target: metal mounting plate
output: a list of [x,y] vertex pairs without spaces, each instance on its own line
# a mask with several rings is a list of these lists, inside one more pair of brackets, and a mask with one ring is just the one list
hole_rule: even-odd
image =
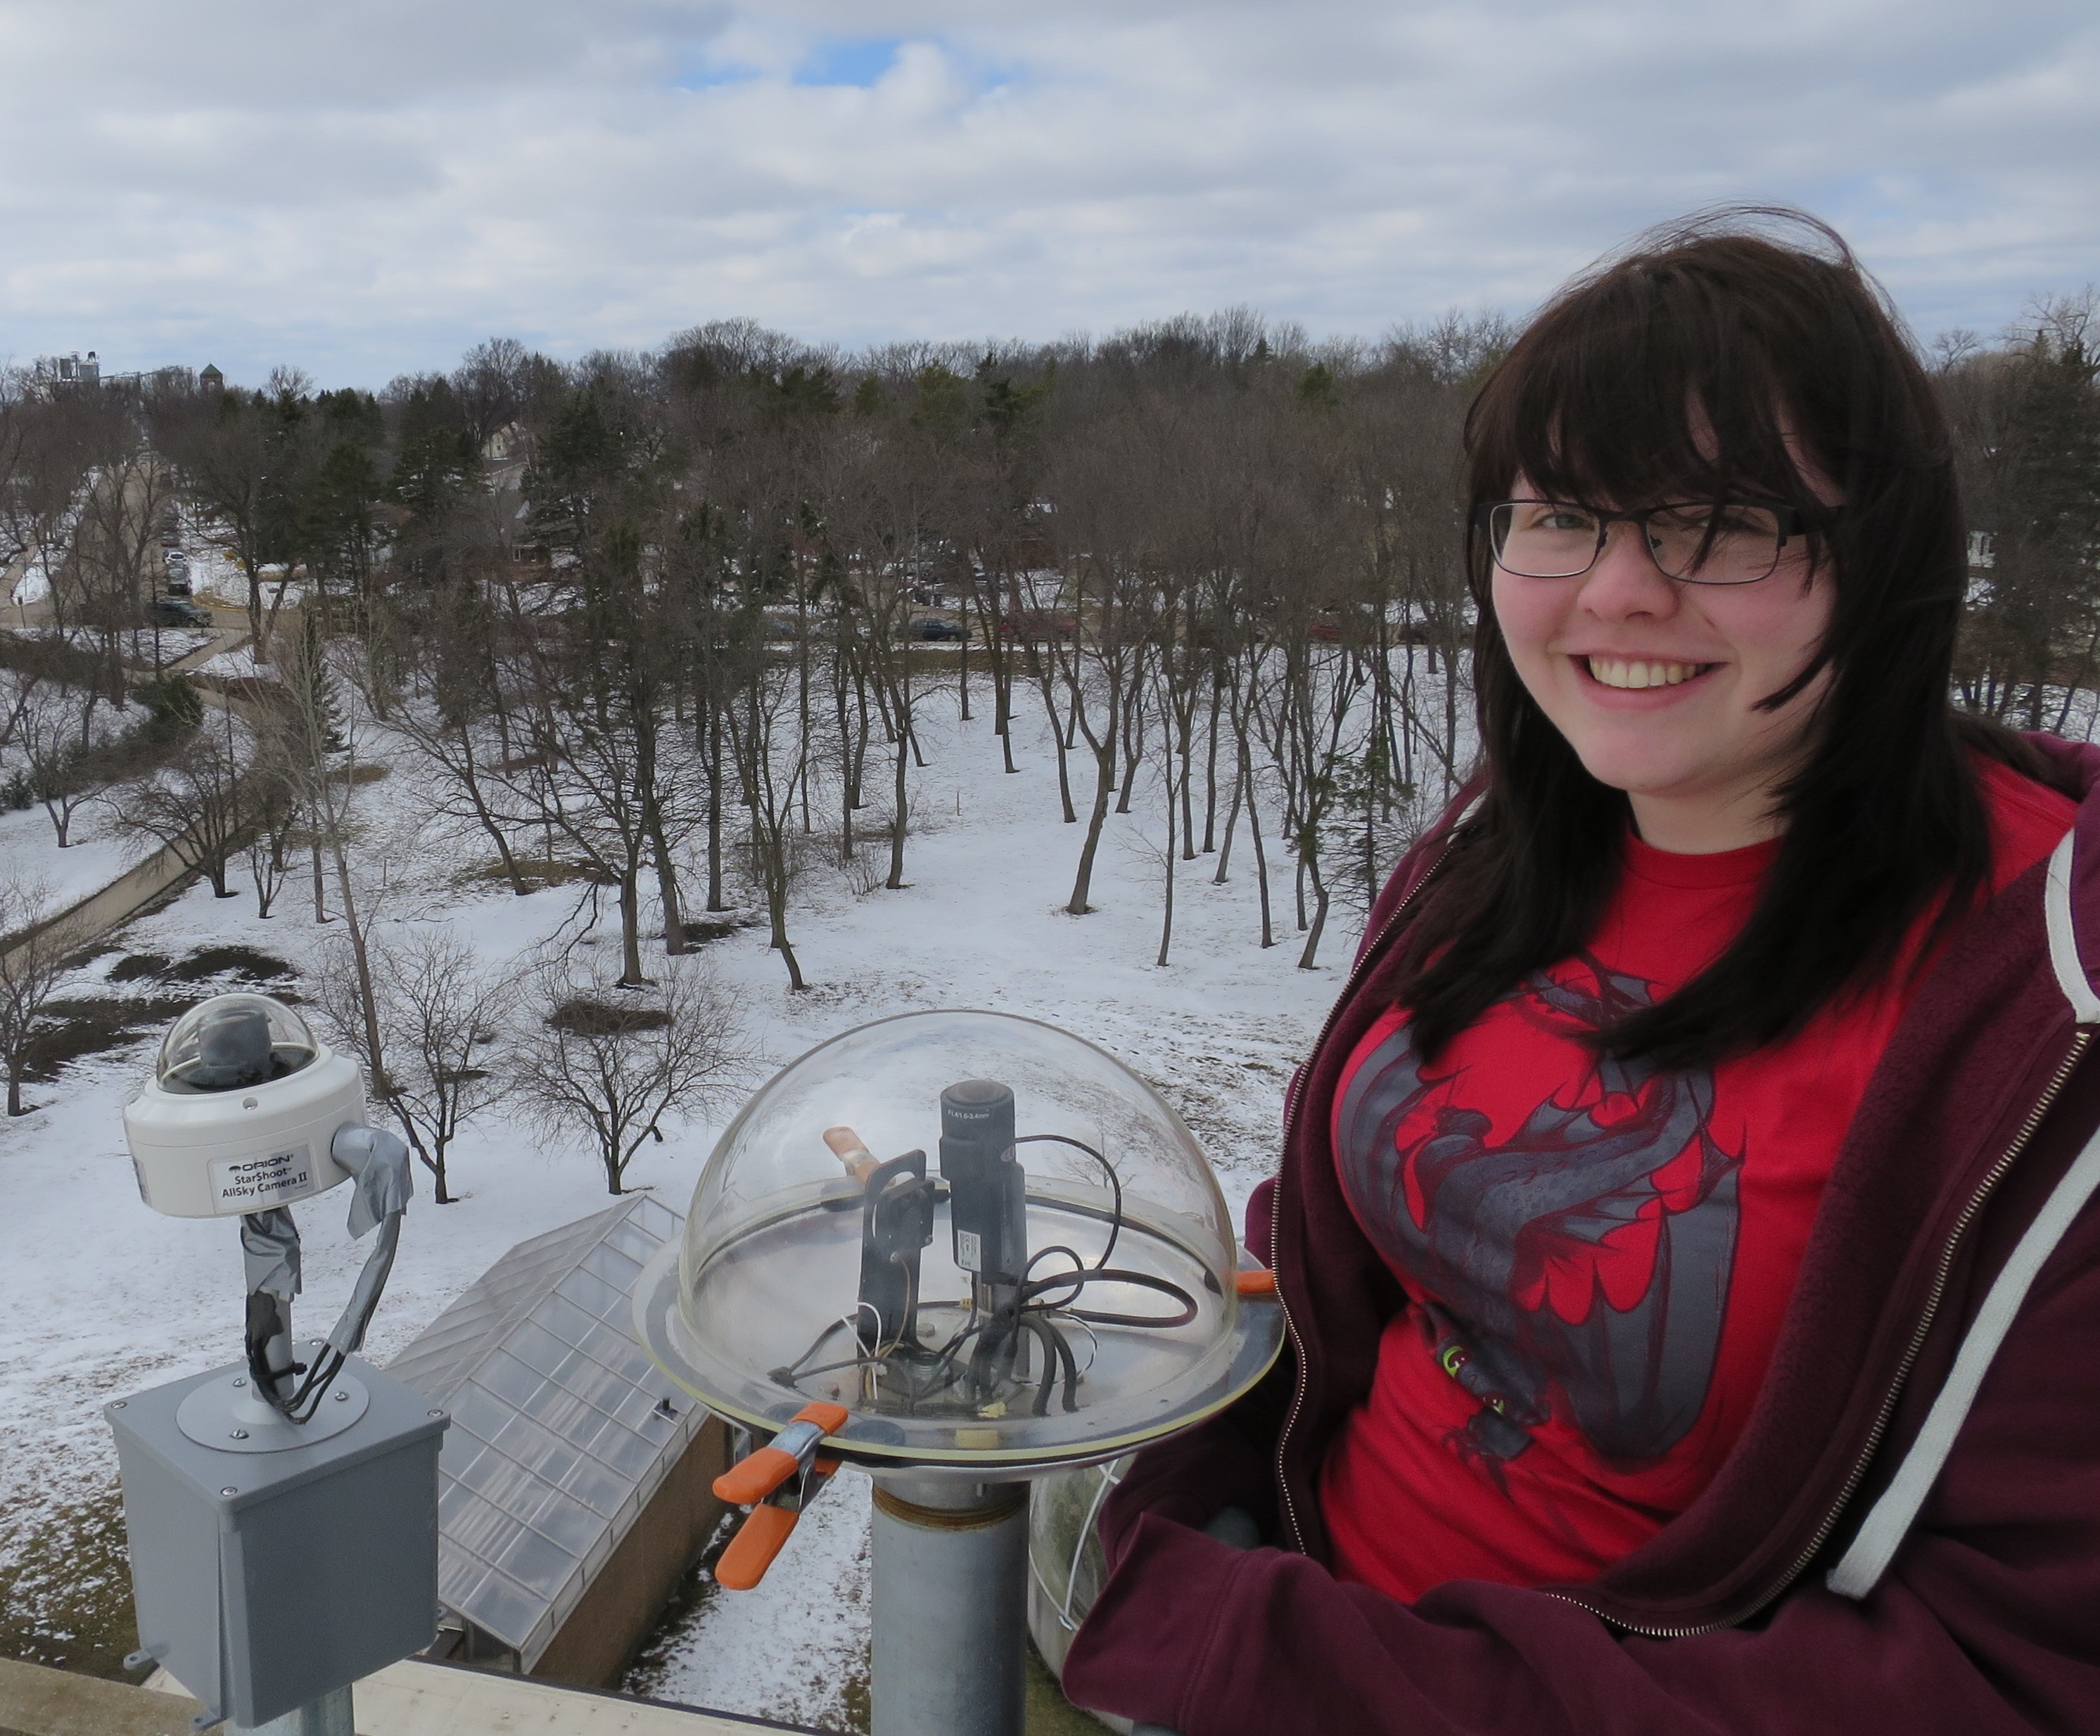
[[193,1390],[180,1402],[174,1420],[183,1435],[200,1446],[230,1452],[266,1453],[315,1444],[344,1432],[364,1416],[369,1405],[369,1395],[364,1385],[346,1372],[338,1374],[310,1421],[302,1425],[290,1422],[256,1397],[246,1377],[232,1372]]

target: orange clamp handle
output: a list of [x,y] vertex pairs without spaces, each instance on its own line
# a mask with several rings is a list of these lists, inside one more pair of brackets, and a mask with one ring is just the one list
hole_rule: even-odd
[[819,1435],[833,1434],[845,1425],[850,1413],[845,1406],[821,1401],[812,1401],[803,1407],[790,1421],[796,1423],[809,1423],[815,1425]]
[[1234,1277],[1235,1294],[1244,1298],[1273,1298],[1277,1292],[1274,1271],[1265,1267],[1237,1270]]
[[[772,1443],[756,1450],[714,1479],[712,1488],[717,1498],[732,1505],[750,1505],[764,1500],[800,1470],[805,1452],[813,1453],[821,1438],[845,1426],[849,1413],[843,1406],[818,1401],[805,1404]],[[797,1450],[792,1451],[777,1443],[783,1439]]]
[[777,1556],[796,1525],[799,1513],[774,1505],[760,1505],[753,1509],[717,1562],[715,1570],[715,1580],[728,1590],[743,1591],[755,1588]]
[[857,1133],[849,1126],[840,1126],[827,1130],[823,1135],[823,1142],[855,1179],[864,1182],[877,1165],[878,1161]]
[[793,1454],[770,1445],[756,1451],[713,1480],[712,1489],[717,1497],[731,1505],[749,1505],[761,1502],[797,1471],[800,1462]]

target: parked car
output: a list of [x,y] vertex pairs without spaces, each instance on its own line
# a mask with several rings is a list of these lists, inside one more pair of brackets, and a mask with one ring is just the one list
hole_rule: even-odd
[[925,617],[911,622],[911,637],[924,641],[959,642],[968,639],[968,630],[960,623],[936,617]]
[[170,597],[152,599],[147,606],[148,619],[152,625],[207,628],[212,625],[212,618],[209,611],[184,597]]
[[185,566],[170,566],[167,571],[164,588],[168,595],[182,597],[190,597],[192,593],[189,570]]

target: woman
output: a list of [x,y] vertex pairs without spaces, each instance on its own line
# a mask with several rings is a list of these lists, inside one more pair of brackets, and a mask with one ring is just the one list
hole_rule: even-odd
[[[2087,1059],[2100,1009],[2086,967],[2100,949],[2100,753],[1957,717],[1947,697],[1967,562],[1946,435],[1927,377],[1842,242],[1822,227],[1722,218],[1662,231],[1567,289],[1537,318],[1480,393],[1466,429],[1483,770],[1386,888],[1350,982],[1289,1098],[1282,1171],[1250,1204],[1248,1245],[1273,1267],[1290,1331],[1285,1364],[1233,1412],[1137,1459],[1101,1521],[1110,1575],[1066,1663],[1073,1699],[1185,1732],[1568,1733],[2100,1730],[2100,1209],[2080,1210],[2100,1171],[2100,1063]],[[1237,1552],[1203,1530],[1233,1507],[1251,1514],[1265,1546]]]

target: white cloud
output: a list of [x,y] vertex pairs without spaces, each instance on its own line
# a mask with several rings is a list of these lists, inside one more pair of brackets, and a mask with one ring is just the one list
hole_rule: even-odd
[[0,126],[0,354],[98,347],[112,366],[214,359],[239,378],[293,360],[325,380],[376,384],[501,330],[569,354],[597,345],[646,345],[697,320],[742,313],[814,339],[1043,335],[1246,302],[1322,331],[1365,333],[1456,306],[1528,306],[1564,275],[1646,223],[1721,198],[1798,200],[1840,223],[1923,329],[1997,324],[2027,294],[2100,278],[2100,20],[2056,0],[1825,0],[1760,7],[1657,0],[1602,7],[1489,0],[1406,5],[1231,0],[771,0],[771,4],[362,0],[305,9],[240,0],[20,0],[0,7],[0,62],[15,69]]

